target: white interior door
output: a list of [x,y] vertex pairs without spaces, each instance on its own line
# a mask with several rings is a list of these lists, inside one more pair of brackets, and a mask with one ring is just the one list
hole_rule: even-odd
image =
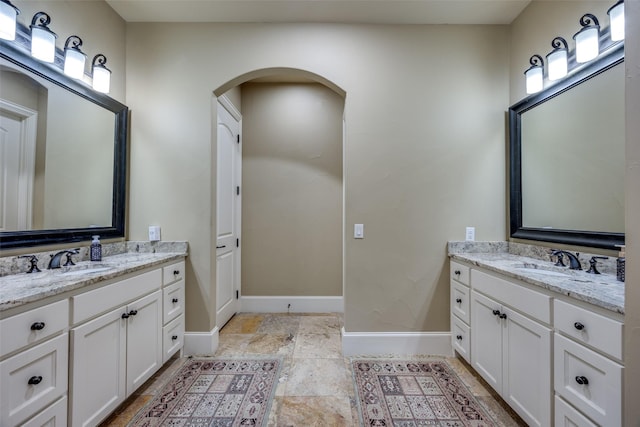
[[241,201],[240,196],[241,164],[240,115],[226,98],[220,97],[217,106],[217,194],[216,249],[216,287],[217,325],[220,329],[237,311],[240,286],[240,252],[239,243],[240,235]]
[[35,159],[37,112],[4,100],[0,100],[0,231],[27,230],[32,229],[32,213],[33,183],[35,175]]

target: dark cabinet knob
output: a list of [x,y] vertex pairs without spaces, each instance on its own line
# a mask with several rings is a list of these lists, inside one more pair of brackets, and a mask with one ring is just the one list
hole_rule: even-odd
[[582,376],[576,376],[575,378],[576,382],[580,385],[588,385],[589,383],[588,379],[586,377]]
[[492,311],[493,315],[498,316],[500,315],[500,311],[498,310],[494,310]]
[[36,322],[32,324],[30,329],[35,331],[36,330],[41,330],[45,328],[45,323],[43,322]]
[[462,299],[458,298],[456,299],[456,303],[458,303],[458,304],[462,303]]
[[176,340],[178,339],[178,336],[176,335],[174,335],[170,338],[175,341]]
[[174,270],[173,273],[175,275],[179,275],[180,273],[180,271],[178,270]]
[[454,273],[455,275],[459,276],[461,275],[461,271],[459,270],[455,270]]
[[585,327],[582,323],[578,322],[576,322],[575,321],[574,326],[577,330],[583,330]]
[[129,313],[130,316],[134,316],[137,315],[138,311],[136,310],[131,310]]
[[28,380],[28,384],[31,385],[38,385],[42,380],[43,379],[42,376],[33,376]]
[[178,301],[178,298],[173,298],[172,301],[173,304],[178,303],[179,299]]
[[506,319],[507,317],[508,316],[504,313],[501,313],[499,316],[500,319]]
[[461,335],[457,335],[456,338],[458,340],[462,340],[462,336]]
[[129,314],[127,313],[123,313],[121,316],[122,319],[126,319],[129,318]]

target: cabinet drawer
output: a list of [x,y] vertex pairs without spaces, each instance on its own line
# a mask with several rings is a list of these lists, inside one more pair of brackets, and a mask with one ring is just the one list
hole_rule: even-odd
[[555,397],[555,427],[597,427],[597,425],[593,423],[578,411],[557,395]]
[[73,324],[77,324],[97,315],[119,306],[123,305],[132,300],[160,288],[162,281],[161,277],[162,273],[160,269],[156,269],[94,290],[72,297],[73,301]]
[[467,362],[471,363],[470,354],[470,328],[464,323],[454,316],[452,318],[452,346]]
[[183,347],[184,335],[184,316],[181,315],[163,328],[163,364],[180,349]]
[[469,284],[469,267],[451,260],[450,265],[450,277],[468,286]]
[[469,325],[469,288],[459,283],[454,280],[451,280],[451,298],[450,302],[451,306],[451,312],[456,316]]
[[591,346],[622,361],[623,324],[617,321],[595,313],[586,310],[582,308],[556,299],[554,302],[554,326],[565,334],[570,336],[578,341]]
[[485,273],[474,269],[471,272],[471,278],[474,289],[487,295],[535,319],[548,324],[551,323],[551,297],[524,287],[520,285]]
[[65,396],[20,426],[23,427],[63,427],[67,426],[67,397]]
[[622,366],[567,338],[555,333],[554,367],[555,391],[570,403],[598,424],[616,426],[621,425],[621,414]]
[[184,281],[182,280],[163,289],[163,325],[174,319],[184,312],[184,302],[185,296]]
[[68,334],[66,333],[16,355],[0,363],[0,376],[1,380],[0,391],[0,426],[14,426],[42,409],[66,393],[68,377]]
[[185,274],[185,263],[186,262],[183,261],[167,266],[163,268],[163,285],[167,285],[183,279]]
[[63,330],[69,326],[69,305],[68,298],[64,300],[41,307],[4,319],[0,321],[0,355],[3,356],[25,346],[45,339]]

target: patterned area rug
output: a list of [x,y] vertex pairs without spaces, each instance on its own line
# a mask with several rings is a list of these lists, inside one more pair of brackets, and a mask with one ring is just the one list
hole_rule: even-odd
[[352,360],[352,365],[357,397],[362,421],[364,426],[391,426],[406,427],[429,426],[493,426],[494,423],[446,362],[439,360],[410,361],[392,360]]
[[132,427],[153,426],[209,426],[213,427],[252,426],[261,426],[266,425],[282,361],[278,359],[194,359],[188,361],[170,380],[148,405],[136,415],[128,425]]

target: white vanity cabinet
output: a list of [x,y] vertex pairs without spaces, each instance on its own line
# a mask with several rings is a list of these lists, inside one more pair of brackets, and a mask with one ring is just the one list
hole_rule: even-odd
[[469,277],[469,267],[452,261],[450,264],[451,278],[450,282],[451,288],[450,302],[451,310],[452,346],[460,356],[470,363],[471,330],[469,325],[470,321],[470,300]]
[[183,347],[185,326],[184,319],[185,284],[184,280],[185,268],[185,262],[179,262],[163,268],[163,327],[162,331],[163,337],[163,354],[162,359],[164,363]]
[[[53,425],[58,426],[67,425],[66,400],[68,385],[68,349],[69,303],[67,298],[4,318],[0,322],[0,426],[28,425],[33,426]],[[64,411],[59,410],[64,405]]]
[[471,339],[471,365],[529,425],[548,426],[551,422],[551,342],[552,332],[549,327],[551,302],[548,296],[477,270],[471,270],[471,326],[473,333]]
[[[96,425],[115,409],[129,395],[162,366],[162,273],[159,268],[73,297],[74,323],[78,324],[71,329],[71,349],[72,353],[71,374],[71,425],[76,426]],[[93,319],[93,314],[101,314]],[[85,322],[87,316],[92,319]]]

